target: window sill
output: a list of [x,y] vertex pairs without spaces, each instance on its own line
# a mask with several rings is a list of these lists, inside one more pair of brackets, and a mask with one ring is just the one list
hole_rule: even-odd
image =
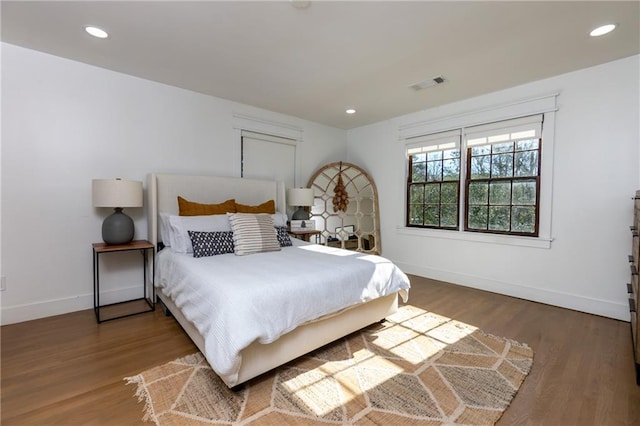
[[553,239],[549,237],[527,237],[480,233],[459,231],[417,228],[398,226],[397,233],[403,235],[432,238],[437,238],[468,241],[515,246],[528,247],[546,249],[550,249]]

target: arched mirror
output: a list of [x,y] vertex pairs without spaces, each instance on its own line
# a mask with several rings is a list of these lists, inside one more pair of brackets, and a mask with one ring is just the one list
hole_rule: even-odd
[[307,187],[314,189],[314,205],[310,208],[311,219],[315,221],[316,230],[322,231],[316,237],[316,243],[363,252],[377,254],[381,253],[378,200],[377,189],[369,174],[359,166],[345,162],[335,162],[320,168],[309,180]]

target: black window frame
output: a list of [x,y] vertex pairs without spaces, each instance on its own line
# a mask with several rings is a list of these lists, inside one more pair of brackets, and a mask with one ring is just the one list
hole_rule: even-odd
[[[514,176],[513,172],[510,177],[472,178],[471,170],[472,164],[472,151],[473,147],[467,146],[465,182],[464,231],[490,234],[507,235],[530,237],[539,237],[540,209],[540,191],[542,148],[542,138],[536,138],[538,142],[537,148],[529,151],[537,151],[537,174],[528,176]],[[513,203],[513,182],[534,181],[536,186],[535,194],[534,225],[534,232],[521,232],[512,230],[513,223],[509,219],[510,227],[510,231],[503,231],[489,228],[490,217],[489,210],[492,205],[490,201],[490,193],[488,194],[487,209],[487,229],[469,228],[470,190],[470,185],[475,182],[487,183],[489,192],[492,183],[496,183],[507,182],[511,183],[510,196],[510,204],[494,204],[494,206],[509,206],[511,211],[509,215],[513,215],[513,207],[528,206]],[[494,153],[492,148],[491,153],[486,155],[490,157],[489,171],[492,172],[492,162],[494,155],[502,155],[502,153]],[[497,145],[499,144],[496,143],[488,145]],[[509,141],[515,144],[516,141]]]
[[[405,227],[410,228],[423,228],[487,234],[537,238],[540,234],[542,155],[543,150],[542,129],[545,114],[539,114],[540,118],[535,133],[527,138],[529,124],[536,126],[533,116],[502,120],[468,128],[459,128],[460,138],[457,147],[459,163],[457,180],[444,180],[442,174],[440,180],[429,180],[428,165],[429,159],[425,156],[424,181],[414,181],[414,157],[423,153],[445,151],[445,149],[428,150],[429,144],[424,145],[421,152],[414,152],[420,148],[419,142],[408,144],[406,150],[408,163],[407,172],[405,214]],[[437,203],[429,203],[425,191],[428,185],[439,185],[438,195],[442,196],[442,184],[456,182],[456,225],[446,224],[442,226],[442,197],[438,201],[438,226],[431,223],[425,224],[426,207]],[[483,181],[487,186],[487,201],[486,228],[469,227],[470,208],[484,206],[483,203],[470,204],[470,185]],[[472,158],[472,148],[485,146],[489,147],[489,177],[471,178]],[[517,153],[535,150],[537,156],[536,175],[516,176]],[[511,175],[492,176],[494,156],[511,154]],[[412,194],[415,187],[422,187],[422,223],[412,223],[412,207],[420,203],[412,203]],[[492,204],[490,189],[493,184],[508,183],[508,201],[497,200]],[[531,203],[531,189],[521,184],[519,188],[520,202],[514,192],[514,185],[520,182],[530,182],[535,185],[535,204]],[[501,225],[506,225],[505,215],[508,215],[508,230],[503,226],[499,229],[492,228],[492,219],[503,217]],[[521,141],[537,141],[536,148],[517,147]],[[494,146],[505,145],[510,143],[512,147],[510,151],[494,152]],[[513,222],[514,214],[529,219],[534,215],[533,220]],[[434,133],[419,137],[427,141],[439,133]],[[507,134],[496,133],[495,137],[490,134],[495,130],[500,131],[504,128]],[[484,135],[492,136],[483,143]],[[523,127],[526,132],[518,131],[519,127]],[[527,200],[523,201],[523,194],[527,195]],[[526,225],[517,229],[519,223]],[[466,129],[473,129],[468,134]],[[501,217],[499,210],[504,211]],[[508,212],[503,207],[509,207]],[[532,224],[533,230],[528,229]],[[505,127],[498,127],[504,123]],[[479,157],[484,154],[474,156]]]
[[[408,170],[406,191],[406,215],[405,222],[407,227],[453,230],[458,230],[460,226],[460,203],[461,185],[462,153],[458,142],[454,150],[458,152],[458,179],[444,179],[444,161],[450,158],[445,159],[442,154],[440,159],[432,160],[427,159],[429,152],[442,152],[452,150],[451,148],[445,149],[438,149],[428,152],[424,152],[425,156],[425,180],[413,182],[413,173],[414,157],[420,154],[410,154],[408,160]],[[442,211],[443,205],[451,206],[451,203],[442,203],[442,185],[456,183],[455,197],[456,201],[454,208],[455,214],[455,225],[442,225]],[[422,213],[423,217],[422,224],[412,223],[411,219],[412,207],[415,203],[411,203],[412,197],[412,192],[414,187],[423,187]],[[438,219],[439,225],[428,224],[424,224],[425,209],[429,206],[435,206],[438,205]],[[438,203],[430,203],[426,202],[426,190],[427,186],[436,186],[440,186],[438,191],[439,197]],[[440,180],[429,180],[428,165],[431,162],[440,162]]]

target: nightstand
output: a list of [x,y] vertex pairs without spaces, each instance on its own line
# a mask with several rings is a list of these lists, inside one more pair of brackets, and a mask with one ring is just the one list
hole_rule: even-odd
[[312,235],[317,235],[321,233],[321,232],[322,231],[309,229],[310,230],[294,230],[288,229],[288,233],[295,237],[304,241],[309,242],[311,234]]
[[[105,243],[93,243],[93,274],[94,296],[94,310],[96,317],[98,323],[126,317],[155,310],[155,252],[154,245],[148,241],[144,240],[135,240],[125,244],[110,245]],[[128,251],[139,250],[142,256],[143,276],[143,284],[144,292],[142,298],[135,299],[104,305],[100,305],[100,266],[99,257],[103,254]],[[151,278],[151,291],[148,292],[147,275],[148,253],[149,249],[151,252],[151,263],[152,267]],[[105,319],[101,317],[101,309],[106,308],[113,313]],[[124,309],[135,305],[136,309],[133,313]],[[140,310],[141,306],[144,310]]]

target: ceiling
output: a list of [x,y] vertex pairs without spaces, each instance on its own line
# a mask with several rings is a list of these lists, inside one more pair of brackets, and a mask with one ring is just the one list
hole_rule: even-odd
[[[2,41],[163,83],[345,129],[352,128],[640,53],[640,1],[456,2],[364,2],[338,2],[310,1],[307,8],[296,8],[296,2],[142,1],[118,2],[1,1],[1,35]],[[591,29],[605,23],[618,23],[616,31],[598,38],[588,36]],[[410,85],[442,75],[445,83],[420,91],[411,90]],[[111,35],[106,39],[95,39],[84,32],[84,25],[100,26]],[[356,108],[357,114],[346,115],[346,108]]]

